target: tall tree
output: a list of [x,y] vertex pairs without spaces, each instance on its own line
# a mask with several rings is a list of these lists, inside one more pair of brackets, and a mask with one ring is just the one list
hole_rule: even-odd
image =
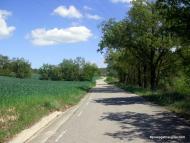
[[188,0],[157,0],[156,5],[157,3],[157,8],[159,9],[161,14],[165,17],[168,23],[168,32],[170,32],[174,34],[176,34],[181,37],[182,40],[183,38],[183,42],[185,41],[189,43],[190,41],[190,19],[190,1]]
[[[100,43],[100,51],[105,51],[105,53],[109,53],[109,51],[120,52],[124,53],[124,58],[120,59],[117,63],[121,63],[125,62],[131,65],[135,65],[136,68],[132,68],[127,70],[129,72],[126,74],[133,73],[132,76],[136,76],[138,77],[137,81],[134,77],[134,79],[139,86],[145,85],[143,86],[147,88],[147,78],[150,77],[150,85],[152,90],[156,90],[159,82],[161,72],[169,67],[167,64],[169,61],[170,63],[172,58],[167,58],[173,54],[171,49],[177,44],[173,42],[173,38],[170,33],[167,33],[167,26],[163,17],[159,13],[156,8],[155,3],[149,2],[146,0],[141,0],[137,1],[133,1],[133,5],[129,12],[127,17],[123,20],[118,22],[110,20],[106,23],[104,23],[102,27],[103,37]],[[123,64],[126,66],[121,68],[126,72],[127,64]],[[128,60],[130,56],[133,61]],[[121,69],[118,71],[122,71]]]

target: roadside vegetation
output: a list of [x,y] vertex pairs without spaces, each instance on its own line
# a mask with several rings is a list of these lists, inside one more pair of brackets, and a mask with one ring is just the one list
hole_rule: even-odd
[[36,122],[42,117],[47,114],[56,110],[64,110],[69,107],[79,102],[80,100],[91,87],[95,85],[95,82],[89,81],[45,81],[34,79],[21,79],[9,77],[0,77],[0,142],[4,142],[5,140],[19,132],[24,129],[31,126],[32,124]]
[[10,59],[6,56],[0,55],[0,142],[4,142],[8,140],[16,134],[24,129],[29,127],[36,122],[40,120],[43,116],[47,115],[51,112],[59,110],[61,111],[66,109],[78,103],[80,100],[88,91],[91,88],[95,85],[95,80],[100,74],[98,67],[94,64],[87,62],[82,58],[77,58],[74,60],[70,59],[70,60],[65,59],[58,65],[53,65],[45,64],[39,69],[32,69],[29,62],[22,58],[18,58]]
[[189,120],[190,120],[190,96],[189,94],[181,93],[176,91],[170,92],[172,91],[165,92],[167,91],[158,90],[155,92],[150,91],[152,90],[146,89],[145,89],[138,87],[126,85],[124,84],[116,83],[117,86],[127,91],[135,94],[140,95],[148,101],[150,101],[154,103],[159,105],[164,106],[168,109],[177,114],[178,116],[183,117]]
[[22,58],[16,58],[10,59],[10,58],[6,56],[0,55],[0,76],[8,76],[20,78],[30,78],[32,74],[31,64],[26,60]]
[[107,65],[108,63],[107,72],[108,77],[107,82],[117,84],[128,91],[138,94],[143,95],[145,98],[161,105],[168,106],[173,111],[189,118],[190,116],[190,61],[190,41],[189,30],[190,22],[189,24],[190,14],[190,4],[189,0],[176,0],[172,1],[168,0],[158,0],[154,1],[144,0],[140,0],[136,1],[132,1],[132,6],[125,17],[121,20],[110,19],[102,23],[101,28],[103,36],[99,44],[99,51],[104,54]]
[[65,59],[58,65],[53,65],[45,64],[39,69],[40,79],[43,80],[58,80],[77,81],[90,81],[94,78],[93,77],[100,74],[100,72],[98,68],[95,64],[91,64],[91,63],[84,61],[86,60],[80,57],[75,58],[77,59]]

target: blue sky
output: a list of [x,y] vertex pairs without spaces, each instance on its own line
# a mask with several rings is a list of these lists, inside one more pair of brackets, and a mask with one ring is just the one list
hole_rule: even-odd
[[56,64],[60,63],[63,58],[69,58],[84,57],[88,61],[96,63],[100,67],[105,67],[103,56],[99,53],[97,53],[98,45],[101,36],[101,32],[98,26],[102,21],[112,18],[120,19],[124,17],[130,6],[129,1],[131,0],[0,0],[0,54],[8,56],[11,58],[16,57],[22,57],[30,61],[33,68],[39,68],[43,63]]

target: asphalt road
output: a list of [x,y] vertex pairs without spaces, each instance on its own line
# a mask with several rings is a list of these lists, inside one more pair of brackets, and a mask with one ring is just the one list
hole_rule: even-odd
[[102,80],[97,80],[97,86],[91,90],[91,91],[83,100],[78,106],[73,108],[58,119],[54,121],[48,126],[43,129],[29,140],[28,139],[28,143],[126,143],[130,142],[134,143],[161,142],[190,142],[190,125],[182,119],[179,118],[162,107],[152,104],[146,101],[142,98],[138,96],[133,94],[127,93],[120,89],[110,85],[108,85]]

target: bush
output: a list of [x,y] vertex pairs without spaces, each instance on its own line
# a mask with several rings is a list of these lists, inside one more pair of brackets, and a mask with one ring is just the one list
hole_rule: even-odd
[[118,82],[118,79],[114,77],[110,76],[109,75],[106,79],[106,82],[109,84],[113,84]]
[[11,73],[11,67],[10,62],[11,62],[7,56],[0,55],[0,75],[3,76],[9,76]]
[[91,81],[95,75],[96,76],[99,72],[98,71],[98,67],[94,64],[87,63],[84,65],[83,74],[83,80]]
[[79,57],[74,60],[70,59],[65,59],[57,66],[45,64],[39,69],[40,79],[43,80],[50,80],[48,79],[55,80],[61,80],[63,79],[69,81],[75,81],[84,80],[90,81],[94,78],[93,77],[98,75],[99,74],[100,74],[98,67],[94,64],[84,62],[86,61],[82,58]]
[[50,72],[50,76],[51,80],[62,80],[63,78],[63,77],[60,67],[58,67],[54,66],[51,70]]
[[6,56],[4,56],[0,55],[0,75],[5,76],[13,76],[19,78],[24,78],[31,77],[32,72],[31,65],[29,62],[22,58],[15,58],[11,60]]
[[72,81],[76,81],[80,79],[80,77],[79,70],[80,70],[78,65],[73,61],[75,60],[69,59],[70,60],[64,59],[59,65],[61,69],[61,71],[65,80]]
[[31,68],[31,64],[27,61],[25,59],[21,58],[20,59],[18,58],[19,59],[14,59],[11,64],[12,64],[12,71],[16,74],[14,75],[18,78],[24,78],[31,77],[32,72]]
[[43,80],[47,80],[51,78],[51,76],[50,78],[53,66],[48,64],[43,64],[43,66],[39,69],[40,79]]

